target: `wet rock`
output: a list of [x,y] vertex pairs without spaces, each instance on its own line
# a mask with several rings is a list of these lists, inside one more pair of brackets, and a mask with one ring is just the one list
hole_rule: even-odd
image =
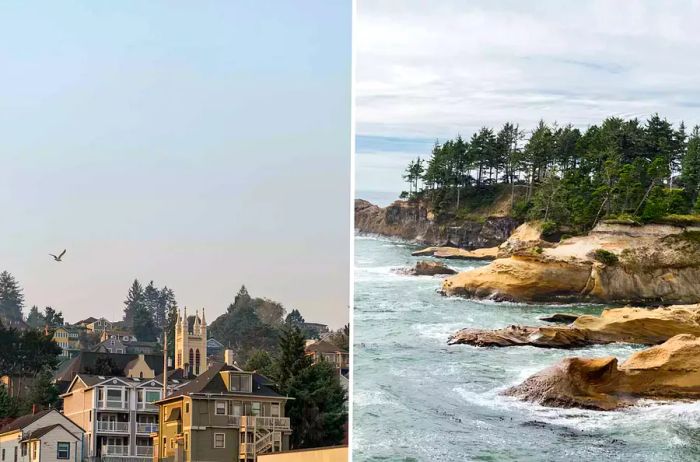
[[567,313],[555,313],[551,315],[538,318],[542,321],[554,323],[569,324],[575,321],[580,315]]
[[634,404],[641,398],[666,400],[679,399],[700,399],[700,338],[689,334],[680,334],[659,345],[637,352],[620,365],[615,357],[593,358],[567,358],[552,366],[531,376],[522,383],[505,391],[504,394],[547,406],[584,408],[598,410],[614,410]]

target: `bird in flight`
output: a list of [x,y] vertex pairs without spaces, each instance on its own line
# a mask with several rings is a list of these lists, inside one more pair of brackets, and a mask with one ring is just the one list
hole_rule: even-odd
[[53,254],[48,254],[53,257],[55,261],[60,262],[62,261],[62,258],[66,252],[66,249],[65,249],[57,256]]

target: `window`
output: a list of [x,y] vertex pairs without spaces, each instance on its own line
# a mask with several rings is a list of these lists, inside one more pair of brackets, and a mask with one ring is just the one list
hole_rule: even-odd
[[146,402],[151,403],[159,400],[160,398],[161,393],[158,391],[150,390],[145,391]]
[[226,415],[226,402],[224,401],[216,401],[215,404],[215,414],[218,415]]
[[5,453],[6,451],[3,447],[2,451],[2,455],[1,460],[4,461],[5,459]]
[[214,433],[214,448],[225,448],[225,434],[223,433]]
[[247,374],[242,374],[230,373],[230,390],[235,392],[235,391],[251,393],[252,389],[252,379],[251,375]]
[[24,457],[28,456],[27,455],[27,443],[21,443],[21,455]]
[[237,416],[241,416],[242,414],[242,403],[239,401],[234,401],[232,402],[231,403],[231,408],[230,415]]
[[261,415],[261,403],[259,402],[253,402],[252,404],[251,413],[253,416],[257,416]]
[[33,443],[32,441],[32,459],[37,459],[38,447],[38,442],[34,441]]
[[70,459],[70,443],[68,442],[57,442],[57,459]]
[[189,402],[187,403],[185,403],[185,413],[188,413],[189,411]]
[[274,417],[280,417],[280,404],[278,403],[272,403],[271,406],[271,416]]
[[185,446],[184,448],[186,452],[188,449],[189,438],[189,434],[186,433],[184,443],[185,441]]
[[89,422],[92,422],[92,410],[90,410],[89,413]]

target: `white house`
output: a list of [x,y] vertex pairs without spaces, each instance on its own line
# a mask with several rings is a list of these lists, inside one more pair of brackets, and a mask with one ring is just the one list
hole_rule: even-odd
[[83,430],[56,410],[47,410],[37,412],[20,417],[0,428],[0,462],[31,462],[82,461]]

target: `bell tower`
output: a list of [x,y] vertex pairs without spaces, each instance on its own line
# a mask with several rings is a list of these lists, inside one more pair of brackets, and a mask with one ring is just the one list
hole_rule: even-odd
[[175,328],[175,367],[184,370],[187,375],[200,375],[207,369],[207,335],[206,333],[207,327],[203,308],[200,316],[197,310],[190,324],[187,314],[186,306],[181,317],[179,310]]

